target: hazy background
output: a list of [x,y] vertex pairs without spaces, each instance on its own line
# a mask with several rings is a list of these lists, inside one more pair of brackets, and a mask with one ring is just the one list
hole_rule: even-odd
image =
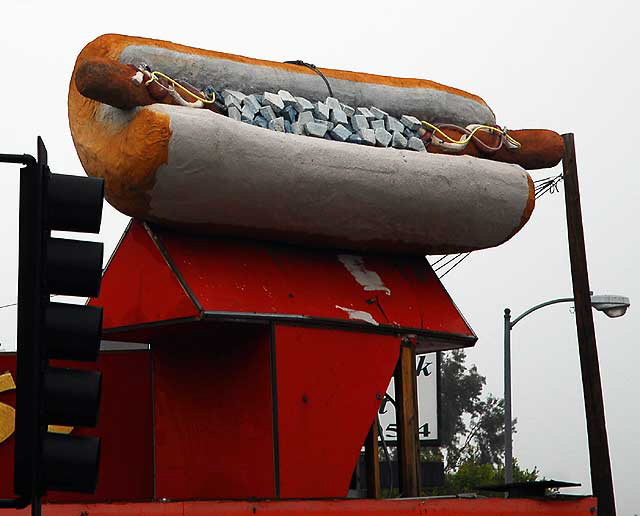
[[[638,3],[630,1],[445,2],[222,2],[189,4],[180,2],[22,2],[3,2],[0,38],[0,153],[35,153],[36,135],[43,136],[54,172],[82,173],[68,129],[66,100],[68,83],[76,56],[85,44],[102,33],[112,32],[166,39],[189,45],[274,60],[302,59],[320,66],[397,76],[427,78],[479,94],[493,107],[499,123],[512,128],[540,127],[575,133],[591,286],[596,293],[623,294],[640,303],[637,236],[639,188],[637,124],[640,119],[638,73]],[[513,451],[523,467],[537,466],[545,477],[582,482],[583,488],[569,492],[590,492],[586,434],[574,318],[568,305],[557,305],[538,312],[520,323],[513,332],[513,408],[519,422]],[[502,310],[507,305],[516,315],[543,300],[571,295],[563,193],[542,196],[529,224],[512,240],[496,249],[474,253],[443,280],[451,295],[480,338],[468,355],[487,378],[487,390],[502,396]],[[637,365],[640,355],[635,337],[640,331],[639,308],[633,305],[625,317],[614,320],[594,314],[619,515],[632,515],[640,511],[638,465],[640,461]],[[18,167],[0,164],[0,305],[15,303],[17,284]],[[101,236],[110,255],[128,219],[107,206]],[[0,309],[0,350],[15,347],[15,308]],[[535,179],[558,173],[560,168],[532,173]]]

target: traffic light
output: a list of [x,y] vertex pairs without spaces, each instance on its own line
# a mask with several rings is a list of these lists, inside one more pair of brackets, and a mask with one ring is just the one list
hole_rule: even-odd
[[101,280],[103,251],[102,243],[51,237],[52,230],[99,233],[104,187],[102,179],[54,174],[49,171],[45,144],[38,138],[37,160],[33,160],[21,169],[20,190],[17,373],[15,478],[15,493],[39,508],[40,498],[50,489],[91,493],[96,489],[100,444],[98,437],[59,434],[48,432],[48,425],[95,426],[97,421],[102,377],[98,371],[71,369],[51,366],[48,360],[96,361],[99,351],[102,321],[102,308],[52,302],[51,295],[94,297],[98,295]]

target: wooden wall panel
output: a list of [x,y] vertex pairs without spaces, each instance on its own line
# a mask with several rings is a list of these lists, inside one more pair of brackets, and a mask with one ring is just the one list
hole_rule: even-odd
[[172,499],[224,499],[262,497],[273,497],[275,493],[270,364],[270,326],[222,325],[197,335],[191,334],[156,345],[153,349],[156,439],[156,497]]
[[302,498],[343,497],[347,495],[350,479],[364,441],[391,378],[399,353],[400,339],[393,336],[359,334],[355,332],[295,327],[277,326],[276,331],[276,367],[277,373],[279,450],[281,493],[282,498]]

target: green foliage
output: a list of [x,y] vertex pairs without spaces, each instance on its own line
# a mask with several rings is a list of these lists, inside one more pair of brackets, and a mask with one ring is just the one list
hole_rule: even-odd
[[[504,401],[489,394],[486,398],[482,397],[483,388],[486,382],[485,377],[479,374],[475,365],[467,367],[465,363],[466,358],[464,350],[455,350],[442,356],[441,365],[441,388],[442,402],[440,436],[446,458],[446,472],[454,472],[463,462],[475,462],[479,464],[490,464],[497,467],[503,462],[504,452]],[[513,428],[515,432],[515,420]]]
[[[442,355],[440,384],[441,394],[441,407],[439,433],[441,447],[421,448],[421,461],[436,461],[445,463],[445,485],[438,488],[423,489],[421,494],[426,496],[451,495],[463,493],[478,492],[486,496],[500,496],[504,494],[478,490],[479,486],[504,484],[504,400],[491,394],[483,396],[483,389],[487,381],[478,371],[475,365],[467,367],[465,350],[455,350]],[[531,470],[521,469],[514,458],[514,468],[513,477],[515,482],[527,482],[539,479],[539,472],[536,467]],[[387,458],[380,446],[379,457],[383,468]],[[396,449],[391,447],[388,451],[391,459],[396,459]],[[385,496],[398,496],[396,485],[392,493],[385,493]],[[512,429],[515,434],[516,419],[512,421]]]
[[[459,465],[456,471],[445,475],[445,485],[441,487],[424,490],[422,494],[430,496],[456,494],[472,492],[480,492],[484,495],[502,497],[503,493],[497,493],[489,491],[480,491],[477,487],[495,485],[504,483],[504,471],[502,466],[498,467],[491,464],[482,464],[475,461],[466,461]],[[531,470],[523,470],[515,462],[514,467],[514,482],[524,482],[537,480],[539,476],[539,471],[535,468]]]
[[[477,370],[475,365],[467,367],[465,362],[466,358],[464,350],[455,350],[441,356],[441,401],[440,439],[442,444],[440,448],[426,448],[421,451],[421,460],[436,460],[445,462],[445,485],[440,488],[431,489],[426,493],[431,495],[452,494],[477,491],[477,486],[504,483],[504,400],[490,394],[483,398],[482,393],[486,380]],[[521,470],[514,460],[514,481],[530,481],[538,479],[539,473],[537,469],[529,470]],[[516,420],[511,424],[514,433]]]

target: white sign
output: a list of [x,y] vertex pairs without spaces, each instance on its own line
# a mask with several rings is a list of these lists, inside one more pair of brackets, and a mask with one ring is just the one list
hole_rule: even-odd
[[[418,398],[419,441],[438,441],[438,383],[437,379],[439,374],[437,356],[437,352],[416,356],[416,374]],[[392,378],[386,394],[381,404],[378,415],[385,441],[397,441],[397,428],[396,423],[394,382]]]

